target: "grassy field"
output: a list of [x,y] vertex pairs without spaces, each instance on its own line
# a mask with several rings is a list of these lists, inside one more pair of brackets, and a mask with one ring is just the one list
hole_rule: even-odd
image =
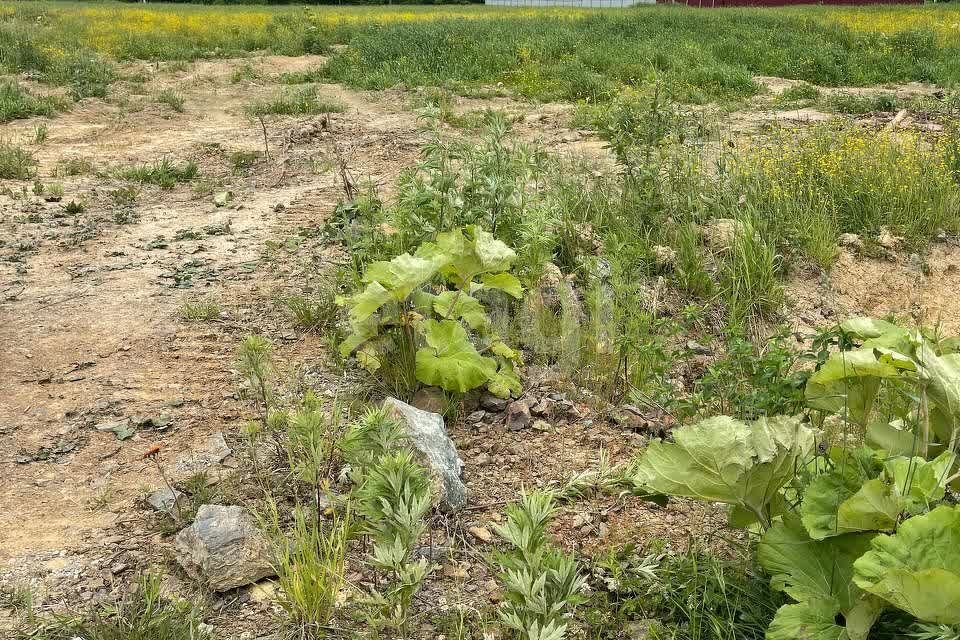
[[212,8],[189,5],[162,5],[146,8],[133,5],[26,2],[0,5],[0,66],[13,71],[35,70],[53,82],[71,82],[79,95],[93,95],[109,78],[95,57],[113,60],[187,60],[206,57],[228,57],[261,50],[287,55],[328,52],[333,44],[350,44],[349,50],[334,54],[326,72],[329,78],[352,86],[379,89],[396,85],[444,85],[469,93],[500,82],[523,95],[541,100],[608,100],[623,87],[663,84],[675,99],[686,102],[734,100],[757,93],[753,74],[775,75],[829,86],[921,81],[947,86],[960,80],[960,9],[952,5],[827,9],[816,7],[755,11],[743,10],[706,12],[674,7],[645,7],[627,10],[512,9],[477,6],[432,8],[353,7]]

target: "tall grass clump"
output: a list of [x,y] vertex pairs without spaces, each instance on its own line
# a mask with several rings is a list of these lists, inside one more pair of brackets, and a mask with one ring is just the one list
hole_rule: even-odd
[[15,637],[19,640],[74,640],[79,637],[88,640],[118,640],[122,639],[153,640],[208,640],[212,637],[202,622],[201,612],[195,604],[186,600],[168,600],[161,593],[162,575],[146,574],[140,578],[135,591],[114,604],[101,607],[85,614],[75,615],[61,615],[48,618],[35,615]]
[[150,184],[158,186],[164,189],[172,189],[177,183],[188,182],[198,175],[198,165],[190,160],[177,165],[166,157],[158,161],[134,165],[116,170],[116,176],[127,181],[143,184]]
[[931,142],[917,134],[870,131],[847,125],[829,124],[801,133],[781,133],[768,145],[734,160],[732,166],[734,182],[755,214],[756,222],[766,237],[811,252],[819,262],[831,256],[828,246],[831,236],[842,233],[858,233],[874,239],[884,227],[916,246],[922,245],[940,230],[960,232],[960,188],[949,167],[949,138]]
[[247,113],[252,116],[277,115],[307,115],[325,113],[339,113],[344,111],[344,106],[338,102],[319,99],[315,87],[306,87],[301,89],[284,91],[267,100],[253,103],[246,108]]
[[298,505],[294,510],[293,525],[285,536],[282,530],[276,503],[271,503],[267,530],[274,543],[274,565],[278,576],[281,596],[279,602],[292,619],[310,637],[317,637],[333,615],[339,593],[345,585],[345,569],[352,518],[349,507],[345,512],[326,518]]
[[22,180],[27,179],[33,176],[37,162],[33,155],[28,151],[19,146],[7,141],[0,140],[0,178],[7,179],[17,179]]
[[36,116],[52,116],[67,107],[64,100],[58,98],[45,96],[35,96],[15,82],[0,82],[0,123]]

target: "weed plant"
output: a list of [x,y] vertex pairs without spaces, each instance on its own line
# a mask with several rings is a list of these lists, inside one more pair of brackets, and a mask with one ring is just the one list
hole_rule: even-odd
[[296,90],[288,90],[279,93],[269,100],[254,103],[247,106],[246,111],[250,116],[281,115],[309,115],[325,113],[339,113],[344,111],[345,107],[337,102],[319,99],[315,87],[307,87]]
[[127,181],[158,186],[163,189],[171,189],[179,183],[192,181],[198,174],[198,167],[195,162],[189,161],[177,164],[167,158],[151,163],[145,163],[117,169],[114,172],[117,177]]
[[0,82],[0,123],[5,123],[13,120],[39,116],[53,116],[67,107],[66,102],[60,98],[44,96],[38,97],[29,92],[18,84],[10,81]]
[[0,178],[5,179],[27,180],[34,175],[37,163],[33,155],[28,151],[17,145],[6,141],[0,140]]

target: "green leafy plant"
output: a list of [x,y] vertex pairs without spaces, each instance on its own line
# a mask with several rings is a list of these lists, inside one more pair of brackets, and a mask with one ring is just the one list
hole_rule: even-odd
[[374,542],[367,561],[389,578],[384,590],[371,592],[366,599],[367,623],[375,630],[390,628],[399,632],[403,637],[407,636],[413,599],[432,567],[425,558],[414,559],[412,555],[414,547],[426,529],[424,518],[432,504],[431,484],[426,469],[416,462],[410,450],[405,448],[406,442],[399,424],[382,409],[368,413],[350,427],[341,446],[345,457],[351,466],[351,477],[357,485],[356,494],[357,514],[362,517],[361,531]]
[[841,349],[823,353],[804,390],[813,414],[826,429],[836,422],[845,428],[856,428],[869,445],[855,448],[847,444],[851,433],[839,434],[842,445],[813,448],[814,432],[796,418],[769,418],[747,425],[722,416],[676,430],[674,443],[653,442],[637,464],[643,484],[661,492],[732,504],[731,526],[759,526],[762,534],[757,550],[758,563],[772,576],[772,585],[795,601],[780,607],[767,632],[767,640],[785,640],[800,637],[864,640],[884,610],[894,609],[923,627],[960,624],[960,563],[953,552],[960,537],[960,518],[956,507],[945,504],[948,485],[957,479],[957,421],[960,416],[960,373],[955,339],[870,318],[851,318],[819,340],[823,347],[834,341]]
[[[413,255],[404,253],[391,260],[372,263],[361,278],[367,287],[342,302],[349,307],[349,318],[352,332],[339,347],[343,356],[356,353],[357,361],[370,371],[380,371],[387,360],[407,374],[407,379],[461,393],[483,386],[502,398],[521,391],[515,368],[520,356],[492,333],[490,320],[478,295],[491,290],[502,291],[517,299],[523,294],[520,281],[508,271],[517,254],[480,227],[469,226],[465,229],[438,234],[436,242],[423,243]],[[427,288],[436,281],[443,283],[432,293]]]
[[850,318],[839,325],[841,348],[830,356],[809,379],[805,393],[809,405],[829,415],[837,415],[846,423],[865,432],[867,444],[897,455],[937,456],[947,445],[952,451],[960,419],[960,343],[956,338],[943,338],[924,331],[907,329],[886,321],[867,318]]
[[575,607],[585,601],[582,592],[586,582],[578,572],[574,557],[550,545],[546,537],[546,527],[555,511],[554,498],[551,493],[541,491],[522,495],[519,501],[510,505],[507,510],[505,523],[496,527],[496,531],[510,546],[509,550],[495,552],[494,561],[501,569],[500,580],[504,588],[505,599],[499,611],[501,621],[522,640],[559,640],[565,637],[569,620]]

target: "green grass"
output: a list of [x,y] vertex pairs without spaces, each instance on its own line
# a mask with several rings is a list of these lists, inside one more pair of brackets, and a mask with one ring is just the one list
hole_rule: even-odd
[[0,140],[0,178],[25,180],[33,176],[37,162],[31,153],[19,146],[6,141]]
[[250,116],[279,115],[308,115],[324,113],[338,113],[344,111],[344,106],[337,102],[322,100],[317,96],[316,89],[311,86],[295,90],[282,91],[269,100],[252,103],[245,109]]
[[186,321],[207,321],[215,319],[219,317],[221,313],[221,306],[216,300],[210,299],[185,300],[181,305],[179,310],[179,314],[182,319]]
[[[351,38],[349,48],[333,56],[327,69],[329,77],[345,84],[378,90],[399,84],[474,87],[501,82],[522,95],[541,100],[606,100],[625,86],[662,85],[673,99],[694,103],[735,100],[756,94],[760,89],[750,76],[759,74],[798,79],[824,86],[863,85],[921,79],[946,86],[960,79],[960,68],[951,62],[958,54],[958,43],[939,42],[931,31],[908,31],[891,38],[873,32],[856,32],[812,18],[818,13],[744,9],[705,12],[673,7],[655,7],[572,16],[519,19],[504,18],[390,23],[377,30],[360,30]],[[951,9],[944,18],[955,19]]]
[[[264,50],[283,55],[326,53],[334,43],[350,46],[335,53],[325,70],[289,74],[280,81],[297,83],[328,78],[356,87],[380,89],[401,84],[411,86],[443,86],[465,93],[487,92],[500,82],[508,90],[539,100],[606,100],[625,88],[661,85],[670,96],[682,102],[738,101],[761,90],[751,77],[756,74],[780,76],[825,86],[865,86],[889,82],[924,81],[946,87],[960,80],[960,39],[949,26],[959,21],[960,9],[948,4],[913,7],[738,9],[705,12],[684,7],[655,6],[621,10],[519,9],[484,7],[254,7],[141,6],[109,3],[33,2],[0,4],[9,13],[0,27],[0,66],[15,72],[34,71],[47,82],[68,85],[76,96],[104,96],[116,73],[107,60],[190,60],[207,57],[226,57]],[[255,78],[247,72],[236,79]]]
[[165,105],[177,113],[184,113],[185,99],[182,94],[181,94],[170,88],[163,90],[156,95],[155,99],[157,103]]
[[46,617],[31,615],[15,633],[15,640],[74,640],[79,637],[88,640],[207,640],[211,636],[203,628],[200,613],[193,603],[184,600],[173,602],[161,596],[161,577],[157,575],[146,575],[141,578],[136,591],[119,602],[81,614]]
[[0,123],[37,116],[52,116],[68,107],[66,101],[60,98],[45,96],[35,96],[15,82],[3,81],[0,85]]
[[860,94],[842,92],[831,95],[823,100],[823,105],[829,110],[848,115],[858,115],[876,112],[891,112],[900,108],[900,103],[895,94],[886,92],[865,94]]
[[178,183],[192,181],[198,174],[197,164],[191,161],[184,162],[178,165],[166,158],[161,159],[152,163],[145,163],[117,169],[114,172],[117,177],[132,182],[155,185],[165,189],[171,189]]

